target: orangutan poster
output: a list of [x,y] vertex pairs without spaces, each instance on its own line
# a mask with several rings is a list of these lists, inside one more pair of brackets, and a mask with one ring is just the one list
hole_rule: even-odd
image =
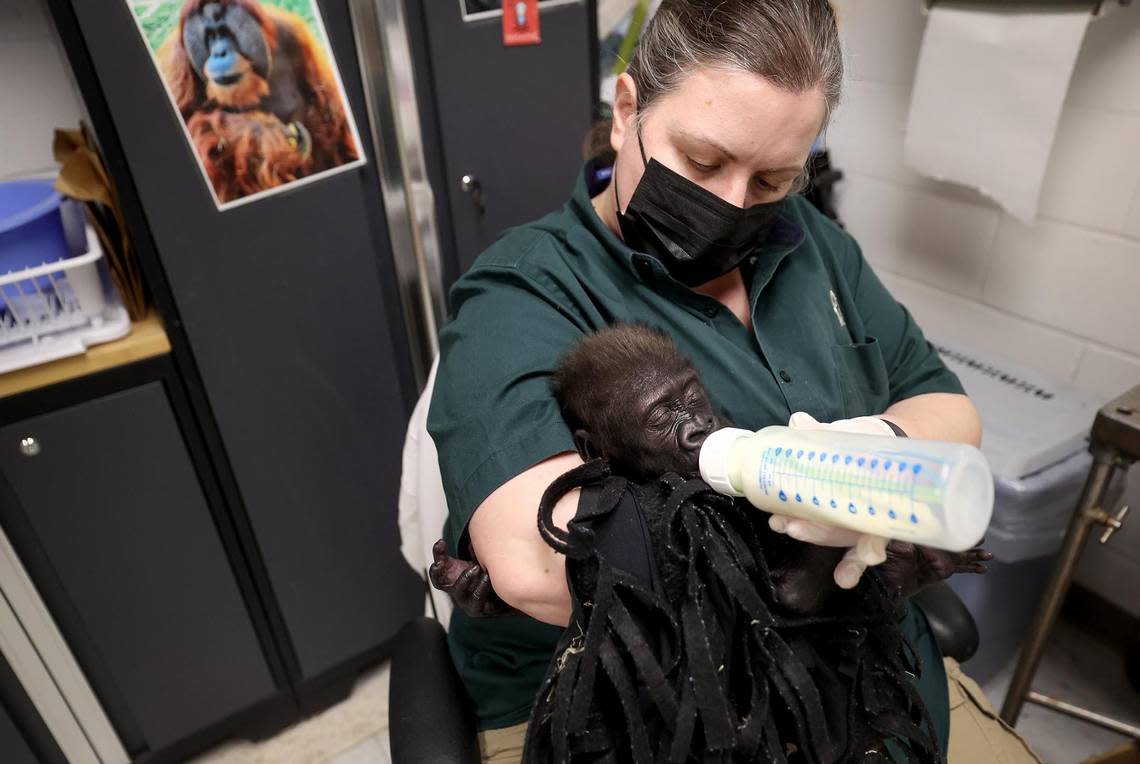
[[364,160],[360,139],[332,53],[316,0],[127,0],[191,147],[219,209],[226,209],[360,165]]

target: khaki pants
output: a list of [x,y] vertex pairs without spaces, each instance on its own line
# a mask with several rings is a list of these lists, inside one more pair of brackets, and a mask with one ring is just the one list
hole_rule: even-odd
[[[948,764],[1041,764],[1040,760],[1018,734],[1000,719],[976,683],[963,673],[955,660],[947,657],[944,661],[948,680],[950,728]],[[525,722],[514,726],[482,732],[478,735],[483,764],[518,764],[521,760],[524,740],[527,726]]]

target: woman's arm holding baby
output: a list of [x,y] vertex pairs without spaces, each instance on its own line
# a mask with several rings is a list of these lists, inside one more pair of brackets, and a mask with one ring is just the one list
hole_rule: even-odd
[[[475,556],[489,575],[495,591],[504,602],[538,620],[558,626],[566,626],[570,621],[571,601],[566,581],[565,558],[546,543],[539,534],[536,520],[540,501],[549,484],[566,472],[585,462],[576,452],[564,452],[536,464],[500,486],[481,503],[471,518],[468,529]],[[580,489],[575,488],[561,497],[554,507],[555,525],[564,529],[576,513]]]

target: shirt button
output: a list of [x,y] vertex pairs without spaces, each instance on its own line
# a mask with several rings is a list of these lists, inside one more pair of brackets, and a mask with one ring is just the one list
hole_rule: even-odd
[[780,378],[786,383],[790,383],[792,378],[786,370],[780,370],[779,373]]
[[711,318],[715,316],[718,310],[714,307],[706,307],[703,311],[705,315]]

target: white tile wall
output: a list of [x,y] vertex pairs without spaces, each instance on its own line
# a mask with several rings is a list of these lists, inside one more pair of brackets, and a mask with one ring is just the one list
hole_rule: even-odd
[[[1131,114],[1081,106],[1069,106],[1063,110],[1039,200],[1039,215],[1110,232],[1122,232],[1132,204],[1134,194],[1140,183],[1140,112]],[[1140,81],[1133,87],[1140,92]]]
[[[1037,369],[1058,380],[1069,381],[1086,353],[1082,342],[1064,333],[1001,311],[997,309],[880,269],[879,275],[892,294],[909,309],[927,336],[962,343],[1026,367]],[[1140,380],[1140,365],[1137,365],[1135,377]],[[1126,371],[1116,370],[1116,378]]]
[[980,297],[987,267],[986,253],[994,238],[999,218],[997,207],[922,188],[913,188],[849,172],[837,190],[838,204],[847,227],[860,243],[865,255],[873,265],[963,295]]
[[[837,207],[877,272],[929,333],[942,333],[1068,381],[1107,400],[1140,382],[1140,8],[1126,8],[1090,25],[1077,61],[1042,190],[1039,223],[1022,226],[970,191],[921,178],[902,163],[902,145],[911,87],[925,23],[920,0],[835,0],[848,68],[844,99],[826,136],[835,166],[848,175],[837,188]],[[1111,589],[1116,582],[1140,577],[1140,522],[1083,564],[1080,580],[1140,615],[1140,595],[1124,597]],[[1140,508],[1140,469],[1128,488],[1129,501]]]
[[922,12],[921,0],[845,0],[836,4],[845,46],[845,59],[851,79],[866,80],[907,85],[914,80],[917,57],[925,24],[925,16]]
[[82,112],[82,107],[70,75],[70,70],[40,0],[0,0],[0,179],[55,170],[56,166],[51,154],[52,133],[55,127],[77,128]]
[[1041,221],[1031,228],[1006,215],[1002,220],[993,253],[993,264],[984,288],[984,302],[1008,311],[1140,356],[1140,242],[1065,224]]
[[1125,235],[1133,238],[1140,239],[1140,187],[1138,187],[1133,199],[1130,212],[1124,228]]
[[848,80],[840,104],[833,115],[826,137],[827,144],[836,155],[843,157],[843,170],[908,185],[921,185],[930,182],[903,163],[902,149],[909,107],[910,87],[870,81]]
[[1102,20],[1090,24],[1074,70],[1067,99],[1067,104],[1115,110],[1133,114],[1140,113],[1140,85],[1137,81],[1137,63],[1140,59],[1140,15],[1134,7],[1119,9]]

